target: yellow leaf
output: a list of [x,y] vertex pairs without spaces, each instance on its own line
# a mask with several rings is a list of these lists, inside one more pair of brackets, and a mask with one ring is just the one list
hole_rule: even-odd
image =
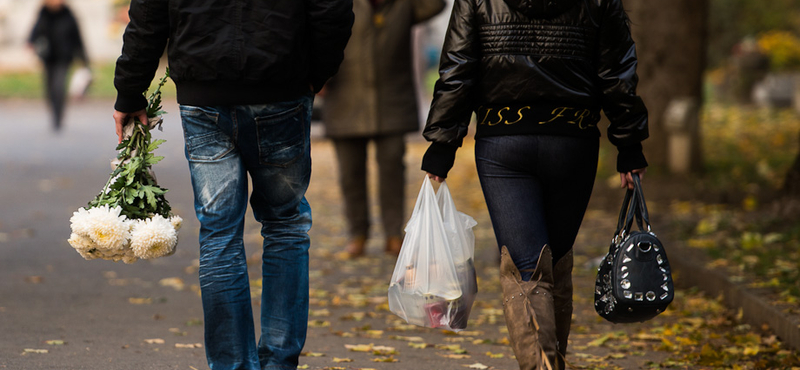
[[596,347],[603,346],[606,342],[612,338],[613,334],[609,333],[608,333],[588,343],[587,345],[591,347]]
[[424,338],[417,336],[393,336],[389,338],[392,339],[405,341],[414,342],[424,342]]
[[356,345],[345,345],[345,348],[351,351],[356,352],[368,352],[372,351],[373,344],[360,344]]
[[489,368],[489,367],[480,363],[474,363],[476,364],[468,365],[461,365],[463,366],[471,369],[475,369],[484,370]]
[[380,355],[384,356],[398,354],[398,353],[394,347],[382,346],[373,346],[372,349],[372,353],[375,355]]
[[383,330],[367,330],[365,333],[367,337],[372,338],[379,338],[382,336],[383,332]]
[[327,309],[320,309],[318,310],[311,310],[310,315],[310,316],[317,317],[326,317],[330,316],[330,311]]
[[755,345],[757,346],[748,346],[744,348],[744,355],[747,356],[753,356],[758,354],[760,350],[760,346],[759,346]]
[[457,333],[457,334],[463,336],[478,336],[483,335],[483,332],[481,331],[462,331]]
[[49,345],[56,345],[56,346],[60,345],[64,345],[66,343],[62,340],[48,340],[44,342]]
[[491,358],[503,358],[504,356],[504,354],[502,353],[498,353],[486,352],[486,355]]
[[176,290],[179,291],[183,290],[185,288],[185,284],[183,280],[181,278],[175,277],[171,277],[173,278],[166,278],[162,279],[159,281],[159,285],[166,287],[171,287]]
[[46,354],[50,352],[46,349],[24,349],[23,355],[25,353]]
[[157,338],[153,339],[145,339],[144,342],[148,344],[163,344],[166,342],[162,339],[160,338]]
[[299,369],[309,369],[309,365],[307,364],[303,364],[305,365],[300,365],[296,368]]
[[175,348],[190,349],[201,348],[204,346],[200,343],[191,343],[187,344],[177,343],[175,344]]
[[410,342],[408,343],[409,347],[417,349],[424,349],[432,345],[430,345],[426,343]]
[[372,360],[373,362],[392,363],[400,361],[392,357],[379,357],[377,358],[373,358]]
[[353,362],[353,360],[349,358],[342,358],[334,357],[333,360],[333,362],[338,363],[349,362]]
[[128,300],[130,304],[141,305],[147,304],[151,304],[152,302],[152,298],[129,298]]
[[301,356],[310,357],[324,357],[325,355],[324,353],[308,352],[305,352],[301,353]]

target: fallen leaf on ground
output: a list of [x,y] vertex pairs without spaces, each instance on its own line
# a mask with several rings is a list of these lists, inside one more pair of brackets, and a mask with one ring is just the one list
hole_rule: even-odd
[[204,346],[200,343],[188,344],[175,343],[175,348],[193,349],[196,348],[201,348]]
[[379,355],[386,356],[390,355],[399,354],[398,353],[394,347],[384,346],[375,346],[371,349],[374,355]]
[[302,355],[300,356],[311,357],[322,357],[326,355],[324,353],[308,352],[304,352],[300,354]]
[[390,339],[403,340],[403,341],[416,342],[422,342],[425,340],[421,337],[417,336],[391,336]]
[[44,342],[49,345],[65,345],[66,343],[65,341],[61,340],[48,340]]
[[169,328],[169,331],[177,336],[187,336],[188,334],[187,332],[183,331],[182,331],[178,328]]
[[165,342],[165,340],[160,338],[157,338],[153,339],[144,339],[144,342],[148,344],[164,344]]
[[345,348],[351,351],[356,352],[368,352],[372,351],[373,344],[360,344],[356,345],[345,345]]
[[390,363],[399,362],[399,360],[393,357],[380,357],[376,358],[373,358],[372,360],[373,362]]
[[43,282],[44,280],[42,276],[29,276],[25,278],[25,281],[32,284],[39,284]]
[[159,285],[166,287],[171,287],[176,290],[179,291],[183,290],[185,288],[185,284],[183,280],[180,278],[176,277],[172,277],[170,278],[166,278],[162,279],[159,281]]
[[128,300],[130,304],[138,305],[151,304],[152,302],[152,298],[132,298],[134,297],[128,299]]
[[479,369],[484,370],[489,368],[489,367],[480,363],[474,363],[476,364],[468,365],[461,365],[472,369]]
[[22,353],[28,353],[45,354],[50,352],[46,349],[24,349],[24,352]]
[[334,357],[333,360],[333,362],[338,363],[349,362],[353,362],[353,360],[349,358],[342,358]]

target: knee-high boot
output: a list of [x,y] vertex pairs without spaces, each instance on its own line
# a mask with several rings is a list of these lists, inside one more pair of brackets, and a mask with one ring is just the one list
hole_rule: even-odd
[[570,331],[573,308],[573,285],[572,281],[573,259],[573,252],[571,249],[567,254],[559,259],[554,265],[553,270],[554,287],[553,292],[555,315],[556,336],[560,358],[558,370],[563,370],[565,367],[565,359],[567,351],[568,339]]
[[553,294],[552,256],[549,246],[545,245],[542,251],[531,281],[523,281],[518,270],[510,256],[507,249],[504,245],[501,250],[501,259],[500,278],[503,295],[503,310],[509,333],[510,341],[521,370],[552,370],[558,368],[557,343]]

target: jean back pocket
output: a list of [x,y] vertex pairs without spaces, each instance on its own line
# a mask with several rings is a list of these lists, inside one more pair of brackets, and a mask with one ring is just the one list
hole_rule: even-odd
[[260,165],[287,166],[299,158],[305,153],[308,133],[306,111],[305,105],[301,104],[293,108],[271,115],[255,118],[257,129]]

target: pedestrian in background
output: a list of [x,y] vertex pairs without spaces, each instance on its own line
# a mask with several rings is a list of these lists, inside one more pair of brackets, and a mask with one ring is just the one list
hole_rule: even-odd
[[89,68],[89,62],[76,18],[64,0],[45,0],[28,40],[29,45],[36,53],[43,64],[45,72],[45,90],[47,100],[52,112],[52,120],[53,128],[56,132],[61,129],[67,97],[67,76],[70,68],[75,58],[79,59],[85,67]]
[[326,84],[323,114],[326,136],[332,139],[338,160],[340,187],[343,195],[349,238],[346,250],[351,258],[364,255],[370,227],[367,182],[368,144],[373,142],[378,168],[380,213],[386,239],[385,252],[397,256],[402,244],[405,198],[405,165],[403,161],[405,152],[405,133],[419,131],[418,107],[414,81],[412,53],[412,27],[416,24],[430,19],[443,10],[445,4],[444,0],[354,0],[355,19],[352,37],[347,47],[340,72]]
[[477,170],[501,255],[500,281],[503,293],[503,308],[512,346],[521,369],[563,369],[571,323],[572,303],[572,248],[591,194],[597,170],[600,131],[597,126],[602,108],[610,123],[607,131],[610,140],[618,149],[617,166],[622,186],[632,188],[632,173],[644,173],[647,165],[640,142],[648,137],[648,114],[642,100],[637,94],[637,58],[628,20],[621,0],[456,0],[447,32],[432,106],[423,135],[432,142],[423,159],[422,169],[440,182],[452,167],[456,152],[467,132],[473,110],[477,117],[475,152]]
[[[176,86],[195,201],[196,214],[201,225],[199,275],[204,313],[206,353],[210,369],[295,369],[306,338],[309,300],[308,234],[312,221],[311,210],[305,196],[310,177],[310,119],[314,95],[338,69],[353,21],[351,0],[292,0],[254,1],[132,0],[130,8],[130,22],[124,34],[122,54],[118,60],[114,82],[118,92],[114,117],[120,141],[124,122],[134,116],[146,123],[146,100],[143,95],[153,79],[162,53],[167,45],[170,75]],[[263,237],[261,325],[260,338],[256,343],[243,231],[248,197]],[[254,188],[249,195],[248,174]]]

